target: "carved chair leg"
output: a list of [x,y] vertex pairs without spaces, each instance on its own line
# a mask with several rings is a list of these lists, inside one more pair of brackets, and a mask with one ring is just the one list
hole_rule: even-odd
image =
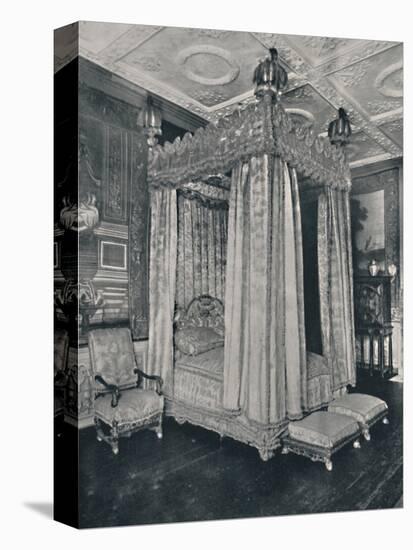
[[119,452],[119,448],[118,437],[119,439],[118,427],[117,423],[113,423],[111,430],[111,439],[110,443],[112,450],[113,454],[117,455]]
[[163,437],[162,421],[162,417],[161,417],[158,425],[155,429],[156,434],[158,439],[161,440]]
[[104,433],[103,432],[101,423],[99,419],[95,417],[94,419],[97,435],[96,434],[97,441],[101,442],[102,441],[105,439]]
[[366,441],[370,441],[371,439],[370,433],[368,428],[364,428],[363,430],[363,434],[364,438]]

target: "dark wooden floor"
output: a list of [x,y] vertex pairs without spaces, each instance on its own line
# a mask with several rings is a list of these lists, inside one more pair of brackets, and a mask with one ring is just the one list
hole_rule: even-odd
[[261,462],[257,450],[226,438],[221,445],[217,434],[189,425],[180,426],[170,419],[165,420],[163,441],[158,441],[153,432],[144,431],[120,442],[120,455],[114,456],[107,445],[97,442],[92,428],[80,432],[80,527],[92,527],[237,518],[389,508],[399,506],[402,501],[403,464],[402,451],[402,384],[369,379],[359,383],[358,390],[384,398],[388,403],[390,411],[390,425],[377,424],[372,430],[372,441],[362,441],[361,449],[345,448],[335,455],[333,471],[329,474],[321,463],[314,463],[300,456],[278,454],[268,462]]

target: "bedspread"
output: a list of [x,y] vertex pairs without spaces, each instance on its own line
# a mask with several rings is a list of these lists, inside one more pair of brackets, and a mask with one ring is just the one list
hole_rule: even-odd
[[174,399],[182,402],[202,408],[218,411],[222,410],[223,373],[224,355],[224,347],[220,347],[196,356],[183,355],[175,362],[174,381]]

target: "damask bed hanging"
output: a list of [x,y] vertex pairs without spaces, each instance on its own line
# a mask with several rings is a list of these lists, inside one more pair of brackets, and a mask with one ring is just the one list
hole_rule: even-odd
[[[174,367],[173,326],[176,292],[176,264],[178,232],[176,193],[187,185],[207,180],[211,174],[231,174],[228,220],[227,260],[225,274],[225,340],[220,402],[213,411],[197,410],[195,399],[186,419],[257,446],[263,458],[268,458],[279,445],[279,438],[289,420],[299,418],[309,410],[320,407],[333,398],[333,393],[355,382],[354,343],[352,308],[351,256],[348,217],[348,194],[351,184],[349,168],[342,149],[313,134],[311,130],[295,125],[278,100],[278,92],[270,84],[277,78],[269,71],[268,86],[261,89],[256,103],[250,104],[217,122],[162,147],[157,145],[150,153],[148,175],[152,199],[152,222],[150,288],[149,369],[166,380],[166,393],[170,402],[174,401]],[[324,346],[321,362],[323,372],[316,376],[306,350],[304,315],[301,223],[297,173],[306,178],[306,185],[320,191],[319,227],[326,223],[326,230],[319,242],[325,246],[319,264],[328,268],[323,276],[334,282],[334,290],[327,288],[325,278],[321,277],[320,303]]]

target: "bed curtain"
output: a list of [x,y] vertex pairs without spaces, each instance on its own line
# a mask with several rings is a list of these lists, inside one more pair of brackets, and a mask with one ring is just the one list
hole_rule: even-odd
[[149,312],[148,373],[159,375],[163,378],[165,395],[172,396],[173,386],[173,325],[176,283],[177,229],[177,208],[176,189],[161,189],[152,191],[151,198],[151,227],[150,252],[149,303]]
[[281,424],[287,418],[300,418],[307,407],[307,388],[303,283],[303,264],[300,210],[296,172],[278,157],[263,155],[238,164],[232,172],[228,227],[228,242],[225,305],[225,324],[226,328],[223,407],[234,413],[242,413],[251,421],[267,425]]
[[351,230],[349,204],[349,192],[328,187],[319,195],[318,216],[318,237],[319,241],[318,252],[320,281],[321,321],[323,348],[323,354],[328,360],[332,381],[331,385],[333,393],[339,391],[350,384],[354,385],[356,381],[355,362],[355,346],[352,279]]
[[202,195],[189,194],[189,196],[183,192],[178,192],[178,233],[177,256],[177,279],[176,300],[178,307],[186,309],[192,299],[204,294],[208,294],[224,302],[228,211],[227,204],[223,201],[210,201],[205,205]]

